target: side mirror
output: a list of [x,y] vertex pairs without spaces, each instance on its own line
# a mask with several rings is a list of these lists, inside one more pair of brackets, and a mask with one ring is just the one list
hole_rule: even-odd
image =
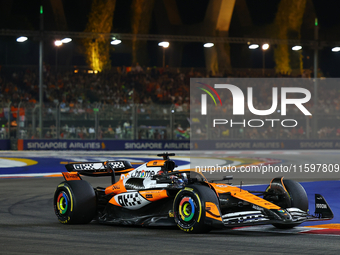
[[233,176],[225,176],[224,178],[223,176],[223,180],[233,180]]
[[232,183],[229,183],[230,182],[228,181],[233,179],[233,176],[225,176],[221,179],[223,180],[211,180],[212,184],[213,183],[216,181],[226,181],[227,180],[229,185],[230,184]]

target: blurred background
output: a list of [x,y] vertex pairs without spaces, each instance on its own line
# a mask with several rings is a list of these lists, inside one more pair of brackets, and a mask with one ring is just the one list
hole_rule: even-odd
[[[339,1],[303,0],[120,0],[38,0],[34,1],[14,0],[0,0],[0,19],[0,139],[12,139],[12,146],[19,139],[55,139],[164,140],[190,140],[190,78],[221,77],[250,78],[268,77],[315,78],[335,78],[340,76],[340,34]],[[317,97],[311,101],[313,108],[315,99],[319,108],[313,112],[314,120],[304,119],[300,127],[284,131],[259,130],[248,133],[238,129],[223,130],[218,134],[201,134],[201,139],[279,139],[332,139],[340,137],[337,118],[340,104],[336,85],[317,89]],[[254,96],[265,110],[271,88],[261,88]]]

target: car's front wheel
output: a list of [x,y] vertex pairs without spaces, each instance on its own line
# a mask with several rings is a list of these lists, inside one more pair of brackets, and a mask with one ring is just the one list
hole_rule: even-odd
[[179,191],[176,196],[174,202],[173,206],[175,221],[180,229],[185,232],[194,233],[204,233],[209,232],[213,227],[205,222],[206,216],[206,202],[210,202],[219,205],[218,200],[216,195],[214,191],[207,187],[202,185],[189,185],[189,186]]
[[[279,197],[279,201],[272,201],[276,204],[285,209],[291,207],[299,208],[303,211],[308,212],[308,198],[305,190],[301,184],[295,181],[291,180],[287,180],[283,179],[283,183],[284,187],[277,186],[272,188],[268,187],[266,191],[267,195],[264,196],[264,199],[268,200],[266,196],[271,196],[275,194]],[[300,224],[272,224],[277,228],[283,229],[287,229],[292,228]]]

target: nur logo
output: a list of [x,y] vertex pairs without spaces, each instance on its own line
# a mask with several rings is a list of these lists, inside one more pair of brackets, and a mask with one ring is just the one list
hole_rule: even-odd
[[215,104],[216,107],[217,105],[215,98],[209,90],[206,90],[209,89],[216,95],[222,107],[222,102],[220,97],[214,88],[209,85],[204,83],[198,82],[198,83],[203,85],[207,88],[207,89],[203,88],[200,87],[198,88],[205,92],[208,93],[207,94],[203,94],[201,94],[201,113],[202,115],[206,115],[207,113],[207,95],[208,94],[210,96],[213,100]]
[[[307,103],[311,99],[311,95],[310,91],[304,88],[296,87],[281,87],[281,115],[285,116],[287,112],[287,105],[295,105],[303,114],[307,116],[313,115],[307,110],[303,104]],[[215,84],[214,87],[218,89],[227,89],[231,92],[233,100],[233,115],[244,115],[245,113],[244,107],[245,103],[245,97],[242,90],[238,87],[234,85],[230,84]],[[247,87],[247,103],[249,111],[255,115],[262,116],[266,116],[271,114],[275,112],[277,108],[278,104],[278,87],[272,87],[272,104],[270,108],[265,110],[259,110],[254,108],[253,101],[253,87]],[[207,115],[207,98],[206,94],[201,94],[201,115]],[[218,98],[222,106],[221,99],[214,88],[204,83],[200,83],[211,89],[215,94]],[[288,98],[287,94],[301,94],[305,96],[301,98]],[[216,101],[213,96],[208,90],[202,88],[198,88],[204,91],[211,96],[216,105]]]

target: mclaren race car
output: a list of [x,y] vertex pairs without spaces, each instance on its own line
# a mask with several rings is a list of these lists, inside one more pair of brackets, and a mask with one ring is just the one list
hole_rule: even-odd
[[[292,228],[306,221],[328,220],[333,218],[333,213],[326,201],[320,194],[315,194],[315,215],[309,214],[308,205],[308,199],[304,188],[297,182],[279,177],[272,180],[265,191],[247,191],[230,184],[210,182],[200,173],[189,170],[176,170],[176,163],[168,157],[176,154],[163,153],[157,155],[163,158],[159,160],[153,160],[134,169],[128,161],[112,161],[87,163],[75,163],[66,165],[67,172],[62,173],[66,181],[59,184],[54,195],[54,210],[59,221],[64,224],[84,224],[95,220],[100,223],[128,225],[155,226],[177,226],[185,232],[198,233],[207,232],[213,229],[257,225],[271,224],[278,228]],[[112,185],[105,187],[98,187],[94,188],[86,181],[81,179],[81,175],[88,176],[109,176],[112,180]],[[233,177],[225,177],[222,181],[229,180]],[[119,175],[119,181],[115,180]]]

